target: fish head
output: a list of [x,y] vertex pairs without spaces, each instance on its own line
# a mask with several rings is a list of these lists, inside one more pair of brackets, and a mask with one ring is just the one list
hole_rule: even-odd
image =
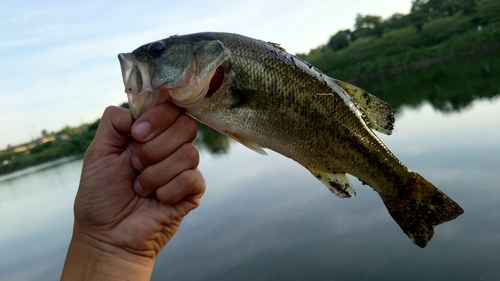
[[221,65],[225,64],[232,53],[218,40],[189,40],[178,36],[174,36],[144,45],[129,53],[123,53],[118,55],[121,67],[123,81],[128,98],[132,116],[135,120],[153,106],[169,101],[183,108],[191,108],[200,106],[207,95],[212,95],[217,89],[209,89],[215,87],[220,87],[222,71]]

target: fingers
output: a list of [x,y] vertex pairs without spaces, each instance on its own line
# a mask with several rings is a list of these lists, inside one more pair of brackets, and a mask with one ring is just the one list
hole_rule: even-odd
[[171,104],[166,103],[156,106],[141,116],[132,127],[132,135],[139,143],[131,160],[134,168],[141,172],[134,181],[134,189],[138,195],[147,197],[154,193],[158,199],[165,204],[175,203],[182,199],[187,199],[190,203],[188,208],[197,207],[199,199],[205,190],[205,182],[202,175],[197,169],[199,161],[199,153],[192,143],[197,134],[197,126],[196,121],[187,115],[182,110]]
[[191,208],[187,211],[193,209],[199,205],[201,196],[204,194],[206,188],[206,184],[204,179],[201,173],[198,169],[193,169],[184,171],[180,174],[163,186],[156,190],[156,196],[162,203],[167,204],[174,204],[182,200],[189,200],[191,204]]
[[146,112],[138,118],[132,127],[132,135],[137,142],[143,143],[148,141],[152,139],[161,133],[167,128],[171,126],[175,121],[179,115],[183,113],[183,110],[176,106],[170,103],[164,103],[155,106]]
[[160,162],[147,167],[136,179],[134,183],[134,188],[137,194],[144,196],[148,196],[156,191],[160,187],[166,184],[185,171],[195,169],[199,162],[199,157],[198,150],[190,143],[185,143],[177,149],[170,155]]
[[132,160],[132,163],[135,169],[141,172],[144,168],[159,162],[167,157],[184,144],[192,142],[196,136],[197,130],[197,122],[187,115],[183,114],[178,116],[176,120],[167,129],[157,136],[145,143],[143,143],[138,147]]

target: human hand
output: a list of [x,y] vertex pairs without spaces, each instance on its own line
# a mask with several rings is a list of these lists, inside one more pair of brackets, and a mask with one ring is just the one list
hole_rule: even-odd
[[[106,108],[93,142],[89,147],[85,155],[79,189],[75,202],[75,220],[73,238],[69,249],[63,276],[75,276],[73,262],[80,261],[82,251],[95,261],[88,264],[86,272],[119,273],[121,266],[125,267],[128,278],[138,280],[151,273],[156,256],[176,232],[184,216],[199,205],[201,197],[205,190],[205,182],[197,167],[199,158],[197,149],[190,143],[196,137],[196,123],[180,109],[169,103],[165,103],[154,107],[143,115],[131,126],[130,111],[115,107]],[[137,276],[132,277],[131,271],[135,268],[141,273]]]

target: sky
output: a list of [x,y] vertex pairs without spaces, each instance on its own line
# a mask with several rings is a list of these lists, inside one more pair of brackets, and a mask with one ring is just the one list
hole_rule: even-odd
[[96,121],[107,106],[120,104],[126,101],[117,54],[131,51],[143,44],[174,35],[208,31],[232,32],[279,44],[292,54],[303,53],[327,43],[330,37],[340,30],[352,28],[357,14],[379,15],[385,19],[395,13],[409,13],[412,0],[310,0],[306,1],[284,0],[181,1],[159,0],[155,1],[101,0],[73,1],[25,1],[21,0],[11,1],[1,0],[0,17],[3,21],[0,25],[0,150],[39,138],[43,129],[49,132],[62,130],[65,126],[75,126]]

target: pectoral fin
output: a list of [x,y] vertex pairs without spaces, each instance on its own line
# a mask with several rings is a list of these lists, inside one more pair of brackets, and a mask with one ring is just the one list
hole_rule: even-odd
[[333,173],[306,167],[310,172],[324,184],[327,186],[330,191],[339,197],[343,198],[347,198],[355,196],[355,192],[351,185],[351,184],[345,173]]
[[373,95],[357,87],[345,82],[334,79],[335,83],[341,87],[353,98],[355,102],[359,104],[365,114],[365,120],[369,128],[374,129],[382,133],[389,135],[391,134],[394,127],[395,120],[394,115],[392,109],[389,104]]
[[256,143],[252,141],[246,139],[239,135],[232,133],[228,132],[224,132],[224,133],[237,141],[248,148],[262,155],[268,155],[263,149],[263,148]]

